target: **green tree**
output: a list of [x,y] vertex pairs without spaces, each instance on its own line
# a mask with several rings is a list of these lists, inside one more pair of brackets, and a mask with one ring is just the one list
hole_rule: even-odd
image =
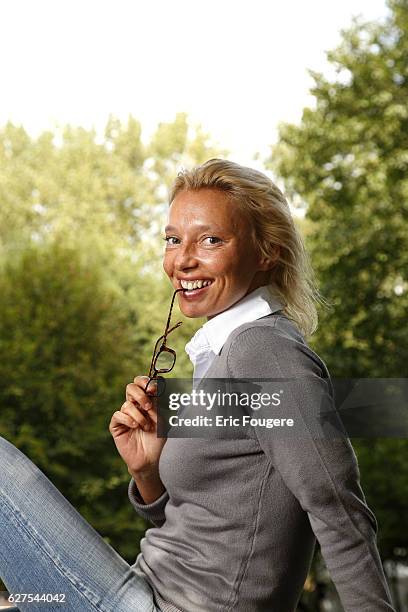
[[130,115],[126,124],[110,115],[102,138],[95,131],[67,125],[58,132],[45,132],[35,139],[31,138],[22,127],[8,122],[0,131],[0,259],[4,259],[31,244],[56,239],[74,245],[80,244],[108,267],[117,256],[143,261],[146,266],[157,257],[158,249],[157,233],[165,211],[168,184],[182,165],[198,163],[221,152],[200,126],[191,124],[185,113],[178,113],[173,122],[159,124],[149,143],[143,144],[141,124]]
[[[121,405],[124,386],[133,363],[138,369],[138,355],[133,350],[127,309],[117,292],[106,287],[103,270],[84,261],[79,251],[54,244],[43,247],[31,247],[13,263],[8,262],[0,276],[0,433],[28,455],[64,494],[104,535],[116,535],[118,542],[125,542],[126,531],[132,527],[132,512],[126,508],[126,493],[127,471],[112,442],[108,427],[111,415]],[[121,523],[117,514],[122,507],[127,520]],[[112,490],[120,484],[123,495],[116,497]],[[144,525],[139,523],[139,536]],[[117,530],[112,533],[114,523]]]
[[[403,377],[408,357],[408,328],[407,324],[408,288],[406,273],[408,266],[407,232],[408,190],[408,6],[407,0],[389,0],[390,15],[383,23],[365,23],[355,17],[350,29],[342,31],[342,43],[326,55],[338,74],[334,81],[317,72],[310,71],[315,83],[311,91],[315,97],[316,108],[305,108],[299,125],[281,123],[278,141],[265,165],[283,179],[288,197],[307,207],[308,234],[306,240],[323,294],[333,307],[320,310],[320,326],[311,343],[325,360],[333,377]],[[369,504],[376,514],[379,525],[378,543],[383,558],[405,560],[408,546],[408,515],[406,507],[408,481],[407,440],[401,439],[352,440],[358,456],[363,487]]]
[[301,126],[280,124],[279,142],[266,164],[284,178],[288,195],[298,194],[308,204],[306,219],[314,223],[315,231],[308,236],[308,244],[322,289],[336,309],[321,312],[322,325],[317,336],[320,349],[328,354],[333,373],[338,376],[400,376],[408,356],[408,329],[405,316],[408,303],[408,285],[405,272],[408,266],[407,236],[408,164],[408,108],[406,104],[408,85],[407,2],[391,2],[393,12],[386,24],[356,24],[343,34],[344,40],[338,49],[327,53],[342,79],[333,82],[326,80],[322,74],[311,71],[316,83],[312,90],[316,98],[316,109],[304,109]]
[[[185,114],[179,114],[171,123],[159,125],[149,144],[142,141],[140,123],[131,116],[125,124],[110,116],[102,139],[93,131],[67,125],[59,132],[45,132],[34,140],[22,127],[7,123],[0,132],[0,432],[32,459],[91,524],[131,563],[138,552],[138,543],[147,526],[127,501],[129,474],[112,441],[108,426],[112,413],[122,404],[126,385],[137,375],[147,373],[155,340],[163,330],[173,290],[161,267],[163,245],[160,236],[167,209],[166,182],[182,163],[194,164],[219,153],[199,126],[190,125]],[[173,314],[184,322],[171,341],[178,353],[176,376],[190,375],[191,367],[183,347],[200,322],[182,318],[176,306]],[[159,173],[166,167],[169,174],[162,178]]]

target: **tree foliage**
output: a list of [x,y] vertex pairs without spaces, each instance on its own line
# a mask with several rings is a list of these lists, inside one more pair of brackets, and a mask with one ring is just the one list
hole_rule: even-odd
[[[130,477],[107,428],[112,414],[123,404],[126,384],[138,375],[147,373],[155,340],[163,331],[173,290],[161,267],[163,244],[159,237],[165,221],[167,190],[160,174],[166,167],[169,179],[182,164],[195,164],[219,153],[199,126],[191,126],[183,112],[170,123],[159,125],[150,142],[143,143],[140,123],[130,116],[127,125],[110,116],[102,140],[94,131],[68,125],[59,133],[46,132],[33,140],[22,127],[8,123],[0,132],[0,432],[31,458],[95,528],[127,559],[133,562],[146,525],[127,501],[127,487]],[[178,352],[177,376],[192,374],[183,346],[201,322],[184,319],[175,306],[175,313],[184,323],[171,343]]]
[[84,261],[78,250],[55,243],[41,247],[31,246],[15,261],[5,264],[0,280],[0,433],[28,455],[76,507],[86,515],[92,514],[92,522],[98,524],[106,534],[105,520],[116,504],[112,489],[124,483],[128,476],[115,452],[108,429],[111,414],[120,407],[124,383],[133,363],[142,367],[132,349],[130,322],[126,306],[114,290],[106,286],[103,270]]
[[[315,84],[312,91],[316,101],[315,109],[305,108],[300,125],[280,124],[279,140],[265,164],[284,180],[287,194],[307,206],[306,219],[310,224],[307,241],[322,292],[332,307],[320,311],[320,326],[312,342],[325,360],[333,377],[358,378],[404,377],[408,357],[408,328],[407,324],[408,284],[406,273],[408,266],[407,231],[408,194],[408,3],[404,0],[389,1],[390,15],[383,23],[364,23],[355,18],[351,28],[344,31],[341,45],[327,54],[338,75],[334,82],[311,70]],[[359,459],[363,486],[370,506],[375,511],[379,524],[379,546],[385,558],[401,557],[408,546],[408,513],[405,508],[408,495],[408,441],[396,439],[354,440]]]
[[108,266],[113,255],[131,254],[134,261],[138,256],[148,261],[147,253],[157,252],[157,240],[150,244],[152,232],[157,233],[166,206],[168,182],[181,166],[200,162],[220,152],[199,125],[191,126],[185,113],[179,113],[173,122],[159,124],[149,143],[143,143],[141,124],[130,115],[126,125],[111,115],[101,138],[95,131],[67,125],[58,133],[44,132],[36,139],[31,138],[22,127],[7,123],[0,131],[0,254],[13,253],[32,242],[39,243],[55,238],[67,244],[79,244]]

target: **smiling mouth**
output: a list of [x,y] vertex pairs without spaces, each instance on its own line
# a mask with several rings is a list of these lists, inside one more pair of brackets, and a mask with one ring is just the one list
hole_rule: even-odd
[[211,285],[213,281],[209,279],[202,279],[193,281],[189,281],[182,279],[180,281],[180,285],[183,290],[192,291],[201,289]]
[[181,289],[182,289],[180,293],[185,297],[198,296],[206,291],[213,283],[213,281],[206,281],[207,284],[204,284],[200,286],[190,286],[193,284],[189,283],[185,283],[183,280],[184,288],[182,285]]

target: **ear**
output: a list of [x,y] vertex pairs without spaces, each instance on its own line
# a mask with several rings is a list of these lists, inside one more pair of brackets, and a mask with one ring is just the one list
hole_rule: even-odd
[[280,254],[280,248],[281,247],[277,246],[274,249],[274,254],[271,256],[267,257],[263,257],[261,258],[259,263],[260,267],[259,269],[263,271],[266,271],[272,269],[279,258]]

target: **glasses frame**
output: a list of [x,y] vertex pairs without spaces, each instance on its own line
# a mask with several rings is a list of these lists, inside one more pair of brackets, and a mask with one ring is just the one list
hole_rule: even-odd
[[[152,380],[157,379],[159,374],[168,373],[173,369],[176,362],[176,354],[175,350],[170,348],[166,345],[167,337],[172,331],[179,327],[183,323],[180,321],[170,328],[170,323],[172,311],[176,294],[180,291],[184,291],[184,289],[178,289],[174,291],[170,306],[169,312],[165,329],[164,334],[156,341],[150,366],[148,377],[149,379],[146,384],[144,390],[146,392],[149,385]],[[162,352],[170,353],[173,357],[173,365],[169,368],[156,369],[156,364],[159,357]]]

